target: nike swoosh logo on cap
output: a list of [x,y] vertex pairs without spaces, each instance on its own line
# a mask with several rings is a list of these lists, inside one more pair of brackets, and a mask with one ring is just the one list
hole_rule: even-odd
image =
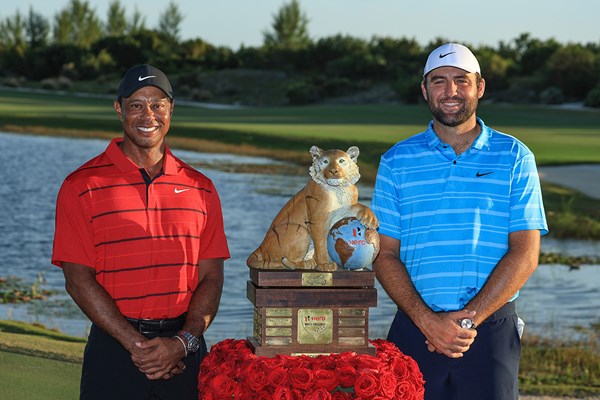
[[439,57],[440,59],[445,57],[451,54],[453,54],[456,52],[451,52],[444,54],[440,54]]
[[140,82],[150,78],[153,78],[157,76],[155,76],[149,75],[151,76],[146,76],[144,77],[140,76],[138,77],[138,81],[140,81]]

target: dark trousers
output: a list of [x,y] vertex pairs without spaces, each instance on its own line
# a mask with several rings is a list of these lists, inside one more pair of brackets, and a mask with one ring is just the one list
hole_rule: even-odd
[[[132,362],[130,353],[123,348],[117,341],[96,326],[92,325],[87,345],[85,349],[80,391],[80,400],[198,400],[198,377],[201,360],[206,353],[206,344],[201,336],[202,346],[198,352],[188,355],[184,360],[186,367],[183,373],[166,380],[149,380]],[[176,332],[164,332],[161,336],[170,337],[174,335]]]
[[521,344],[517,329],[517,317],[511,304],[513,312],[501,318],[489,320],[477,327],[478,333],[473,344],[463,357],[458,359],[451,359],[442,354],[428,352],[425,337],[411,320],[403,313],[399,311],[396,315],[388,335],[388,340],[392,341],[404,353],[415,359],[424,376],[425,384],[425,400],[518,400],[518,371],[521,352]]

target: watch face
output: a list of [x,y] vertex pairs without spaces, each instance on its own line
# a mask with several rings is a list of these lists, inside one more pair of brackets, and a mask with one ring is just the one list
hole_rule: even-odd
[[194,336],[190,336],[192,337],[188,340],[188,344],[187,349],[188,347],[188,352],[193,352],[191,353],[198,351],[198,350],[200,346],[200,342],[198,338]]
[[198,350],[200,346],[200,339],[189,332],[185,331],[180,331],[179,330],[178,335],[182,336],[187,342],[187,344],[186,348],[188,353],[192,353],[198,351]]
[[474,327],[474,323],[471,319],[465,318],[460,321],[461,327],[465,329],[470,329]]

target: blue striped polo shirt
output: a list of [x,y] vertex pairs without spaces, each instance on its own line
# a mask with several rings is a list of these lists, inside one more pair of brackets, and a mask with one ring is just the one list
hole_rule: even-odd
[[477,294],[498,262],[508,250],[508,234],[519,230],[540,230],[542,235],[548,233],[538,175],[533,153],[522,143],[515,138],[489,128],[478,117],[481,133],[468,150],[457,156],[452,147],[441,141],[434,131],[432,120],[427,130],[396,144],[382,156],[373,193],[372,208],[380,222],[379,233],[400,240],[400,256],[417,290],[433,311],[453,311],[461,309]]

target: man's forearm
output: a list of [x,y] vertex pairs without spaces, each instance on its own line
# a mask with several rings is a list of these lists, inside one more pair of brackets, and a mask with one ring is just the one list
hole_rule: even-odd
[[509,250],[499,262],[480,291],[467,305],[467,309],[477,311],[474,319],[475,323],[479,324],[510,300],[521,288],[538,266],[540,236],[539,231],[518,231],[509,235]]
[[200,267],[206,269],[201,275],[199,283],[192,296],[188,309],[184,330],[188,331],[196,336],[202,335],[213,321],[218,310],[224,281],[223,272],[223,260],[206,260],[206,264]]
[[95,279],[93,270],[87,267],[76,264],[64,263],[63,270],[66,280],[66,289],[75,302],[93,323],[118,341],[130,352],[134,351],[135,347],[135,342],[145,338],[131,326],[121,314],[113,300],[106,291]]

